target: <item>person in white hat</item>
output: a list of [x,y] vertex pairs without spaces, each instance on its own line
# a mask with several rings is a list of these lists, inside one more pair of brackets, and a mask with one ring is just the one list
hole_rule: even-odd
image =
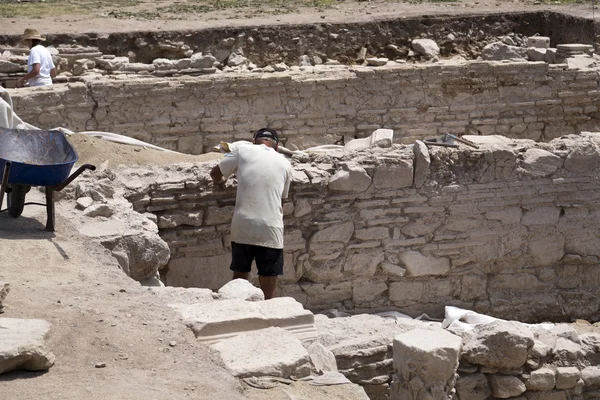
[[49,51],[41,43],[47,39],[36,30],[31,28],[26,28],[22,40],[27,43],[29,48],[31,49],[28,61],[28,73],[20,79],[23,86],[27,81],[29,86],[43,86],[52,85],[52,80],[56,75],[56,69]]

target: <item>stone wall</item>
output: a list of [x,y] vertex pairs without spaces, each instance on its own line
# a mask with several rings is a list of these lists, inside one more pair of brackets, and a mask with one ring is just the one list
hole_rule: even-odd
[[[548,144],[498,138],[476,150],[469,147],[454,149],[434,147],[428,150],[420,141],[413,146],[375,147],[367,152],[333,155],[295,156],[294,177],[290,199],[285,202],[285,275],[281,278],[280,294],[292,296],[311,309],[341,307],[368,310],[394,308],[412,315],[442,316],[444,305],[453,305],[503,318],[530,321],[584,319],[597,320],[599,276],[598,212],[600,137],[596,133],[558,138]],[[168,285],[218,288],[230,278],[229,229],[235,198],[235,184],[230,181],[225,189],[213,187],[208,176],[210,165],[200,164],[120,171],[120,176],[136,211],[156,213],[161,237],[170,245],[171,259],[163,275]],[[147,176],[155,176],[149,184]]]
[[76,131],[96,130],[120,133],[185,153],[201,153],[221,141],[248,138],[253,130],[265,126],[281,129],[287,147],[303,148],[366,136],[378,128],[394,129],[397,140],[407,143],[448,132],[492,134],[546,141],[563,134],[600,130],[598,106],[600,101],[599,76],[595,69],[581,70],[543,63],[466,62],[461,64],[438,63],[417,65],[410,64],[380,67],[356,67],[334,66],[304,67],[305,71],[264,74],[220,74],[212,76],[171,79],[143,78],[113,78],[91,79],[86,83],[58,85],[51,89],[30,88],[10,91],[17,113],[26,121],[43,128],[62,126]]

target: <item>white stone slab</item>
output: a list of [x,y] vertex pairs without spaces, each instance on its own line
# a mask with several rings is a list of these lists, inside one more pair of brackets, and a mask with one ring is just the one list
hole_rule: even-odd
[[282,328],[272,327],[265,329],[246,332],[212,345],[211,348],[218,351],[226,368],[235,376],[241,378],[253,376],[274,376],[288,378],[293,376],[300,378],[310,374],[309,365],[310,361],[308,352],[294,335]]
[[49,323],[43,320],[37,319],[24,319],[0,318],[0,374],[16,370],[39,371],[48,369],[54,364],[55,356],[45,348],[45,340],[50,328]]
[[287,330],[303,341],[311,341],[316,339],[318,335],[314,325],[314,315],[309,311],[304,309],[302,305],[291,297],[281,297],[259,302],[250,302],[238,299],[229,299],[208,303],[200,303],[191,305],[181,304],[171,304],[170,306],[181,313],[185,323],[189,326],[200,341],[211,344],[236,336],[242,333],[273,327],[279,327]]

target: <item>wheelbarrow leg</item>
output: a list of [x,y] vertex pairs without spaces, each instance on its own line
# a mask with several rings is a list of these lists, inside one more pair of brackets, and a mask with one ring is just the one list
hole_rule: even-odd
[[46,201],[47,221],[45,229],[47,231],[54,232],[55,220],[55,211],[53,193],[54,192],[53,187],[49,186],[45,186]]
[[3,173],[2,180],[0,183],[0,210],[2,209],[3,201],[5,192],[7,187],[9,174],[10,172],[11,162],[6,160],[5,165],[4,171]]

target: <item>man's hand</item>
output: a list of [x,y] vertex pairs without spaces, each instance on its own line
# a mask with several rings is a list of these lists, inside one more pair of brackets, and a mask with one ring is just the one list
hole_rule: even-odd
[[225,178],[224,177],[218,165],[217,165],[211,169],[210,174],[214,184],[217,185],[224,185],[227,179]]

